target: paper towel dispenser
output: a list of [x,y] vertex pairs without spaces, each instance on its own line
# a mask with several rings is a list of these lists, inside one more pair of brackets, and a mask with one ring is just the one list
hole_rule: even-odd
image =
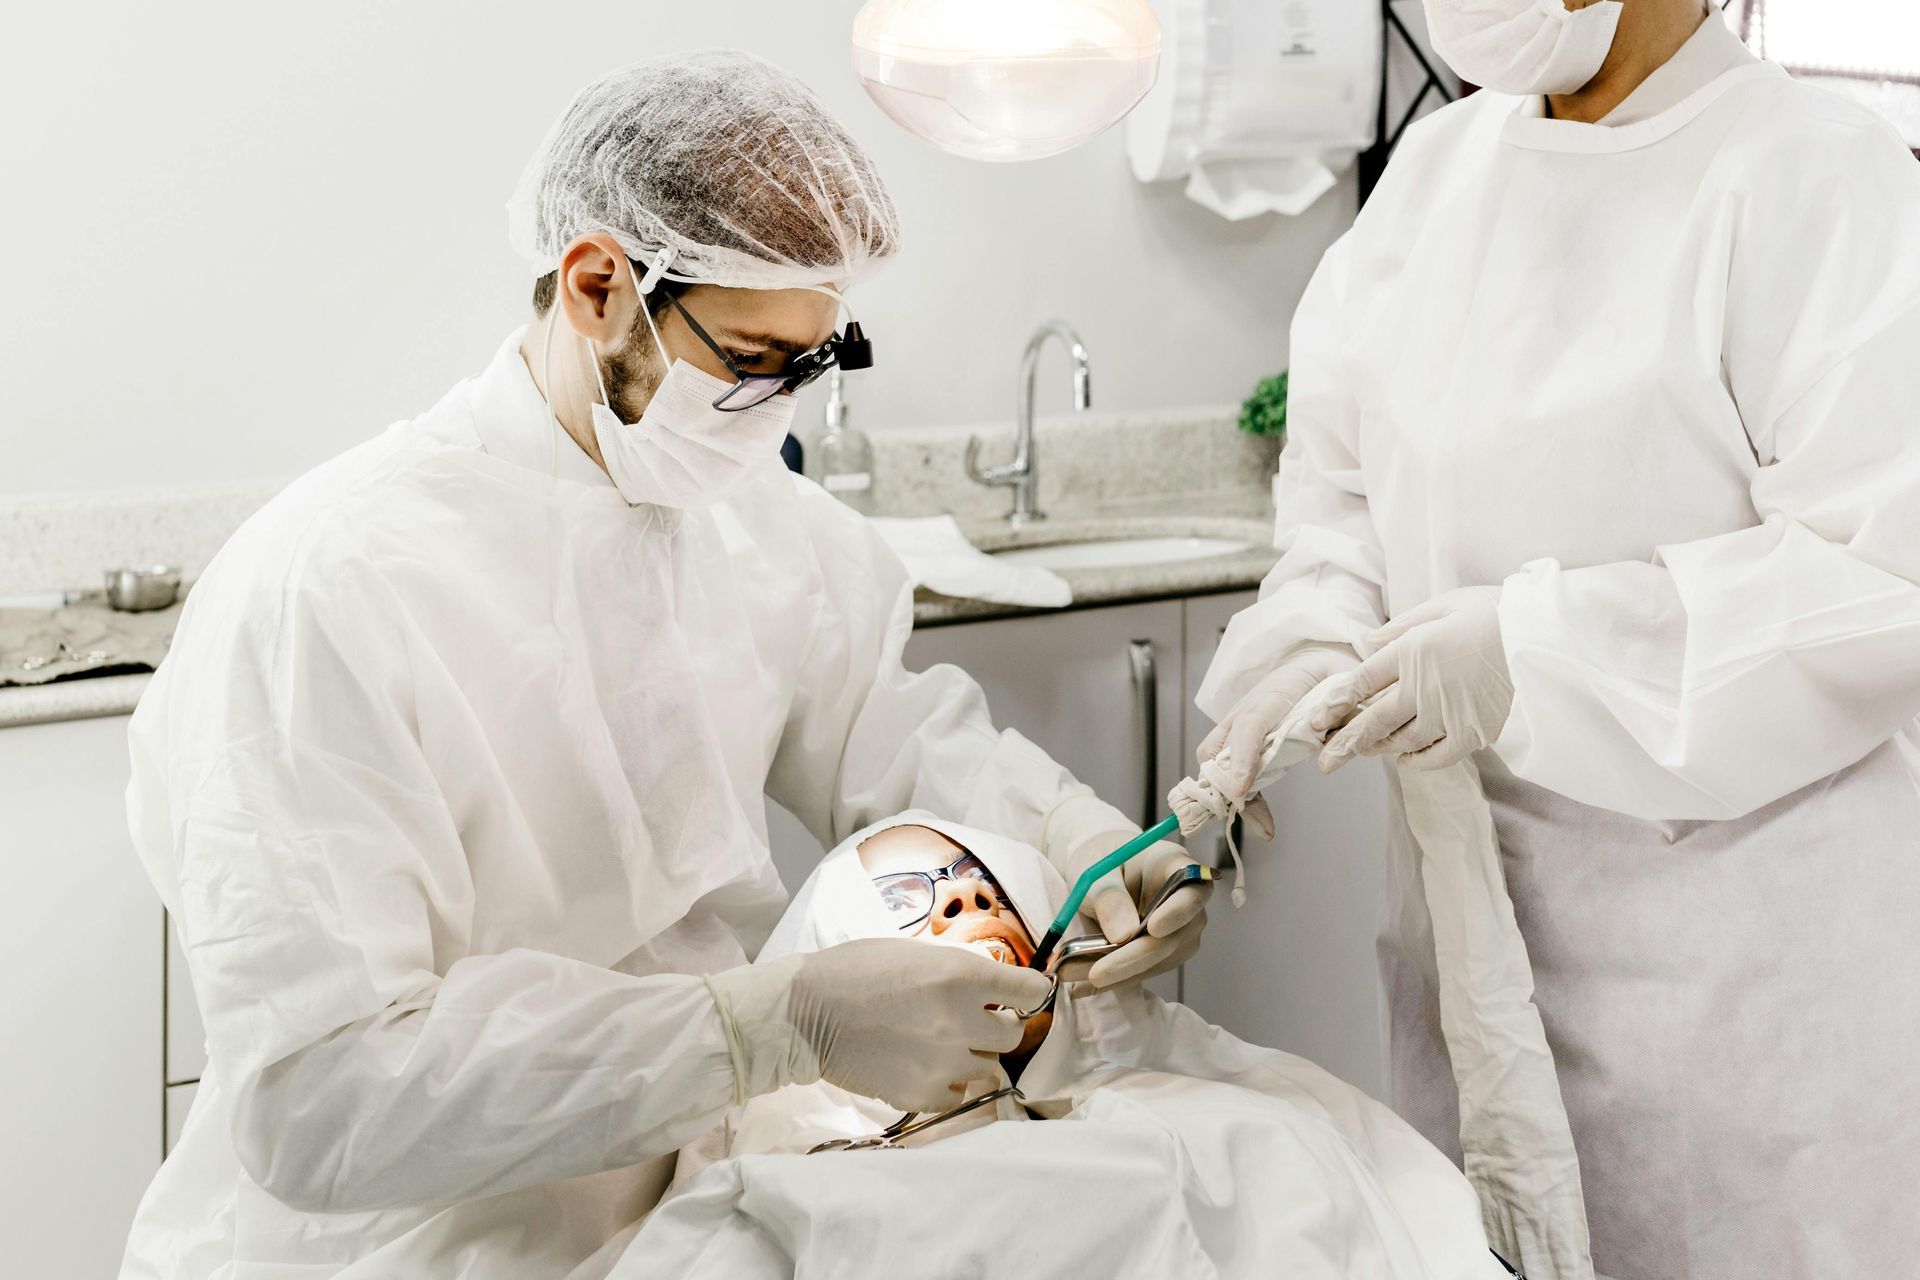
[[1163,28],[1159,81],[1128,118],[1127,140],[1132,173],[1144,183],[1185,179],[1188,197],[1235,221],[1267,212],[1299,214],[1330,189],[1360,151],[1374,144],[1383,65],[1382,12],[1368,0],[1152,0]]

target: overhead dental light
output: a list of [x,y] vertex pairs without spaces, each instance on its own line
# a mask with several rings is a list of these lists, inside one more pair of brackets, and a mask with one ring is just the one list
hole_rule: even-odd
[[1160,48],[1160,24],[1145,0],[868,0],[853,22],[854,66],[868,94],[898,124],[942,149],[967,158],[992,161],[1030,160],[1061,153],[1095,136],[1122,118],[1153,85]]

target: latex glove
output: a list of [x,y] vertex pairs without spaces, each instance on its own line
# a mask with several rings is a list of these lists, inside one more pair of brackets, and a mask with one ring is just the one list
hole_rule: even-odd
[[1514,691],[1499,628],[1500,587],[1467,587],[1443,593],[1388,623],[1368,637],[1376,652],[1345,678],[1348,687],[1328,700],[1310,722],[1316,731],[1334,731],[1317,761],[1322,771],[1329,774],[1357,755],[1403,755],[1418,768],[1440,768],[1457,762],[1496,741],[1511,711]]
[[[1085,978],[1096,988],[1103,989],[1143,980],[1177,967],[1197,953],[1206,923],[1205,909],[1213,884],[1189,885],[1160,906],[1146,922],[1146,932],[1092,966]],[[1155,896],[1170,876],[1195,861],[1184,847],[1169,841],[1159,841],[1098,882],[1083,903],[1082,910],[1110,942],[1129,938],[1139,930],[1141,906]],[[1059,865],[1070,886],[1085,869],[1139,835],[1138,827],[1109,831],[1081,842]]]
[[[1229,800],[1241,802],[1254,782],[1267,740],[1308,693],[1329,678],[1354,669],[1359,659],[1347,646],[1311,642],[1291,650],[1272,671],[1239,699],[1200,744],[1195,755],[1199,764],[1214,759],[1223,749],[1228,753],[1224,792]],[[1255,797],[1241,812],[1264,840],[1274,835],[1273,819],[1263,798]]]
[[1037,1009],[1052,989],[1048,979],[1034,970],[1003,964],[969,951],[906,939],[865,939],[723,972],[708,979],[726,1033],[735,1071],[737,1102],[781,1087],[824,1079],[855,1094],[877,1098],[904,1111],[931,1111],[954,1105],[976,1086],[999,1082],[999,1055],[1018,1048],[1025,1028],[1012,1011]]

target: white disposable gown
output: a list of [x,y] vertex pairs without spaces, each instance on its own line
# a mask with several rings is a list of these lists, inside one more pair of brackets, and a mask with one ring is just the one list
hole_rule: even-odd
[[[1216,716],[1296,641],[1343,641],[1358,647],[1381,620],[1458,585],[1503,584],[1500,617],[1516,698],[1504,736],[1478,758],[1578,1148],[1598,1272],[1631,1279],[1908,1274],[1920,1252],[1920,1117],[1910,1093],[1920,1049],[1920,377],[1920,164],[1867,112],[1754,61],[1711,19],[1616,127],[1544,118],[1541,101],[1479,93],[1415,125],[1352,230],[1323,260],[1293,323],[1290,431],[1279,487],[1281,561],[1227,636],[1200,700]],[[1383,965],[1390,1003],[1395,1104],[1438,1143],[1452,1143],[1455,1097],[1435,1008],[1432,944],[1410,835],[1396,822]]]
[[777,921],[786,898],[767,851],[763,790],[828,842],[909,805],[1039,840],[1044,815],[1078,784],[1028,741],[992,729],[979,688],[951,666],[908,675],[898,659],[912,622],[905,570],[856,515],[773,461],[736,499],[686,514],[630,506],[554,423],[519,354],[516,333],[486,370],[432,409],[295,482],[236,534],[192,592],[175,644],[133,719],[133,837],[182,939],[207,1033],[208,1063],[190,1119],[139,1211],[123,1274],[201,1280],[304,1276],[513,1278],[565,1275],[645,1214],[671,1176],[675,1149],[709,1128],[735,1099],[727,1042],[701,975],[745,962]]
[[[1141,988],[1061,998],[1050,1032],[1018,1079],[1027,1106],[1003,1099],[997,1117],[983,1110],[929,1131],[907,1151],[800,1154],[826,1138],[867,1136],[898,1118],[899,1112],[823,1083],[791,1087],[746,1103],[683,1157],[681,1176],[656,1213],[631,1238],[610,1242],[614,1280],[670,1275],[688,1280],[894,1280],[967,1280],[996,1274],[1142,1280],[1500,1280],[1507,1274],[1488,1250],[1472,1188],[1443,1155],[1385,1107],[1295,1055],[1249,1045]],[[857,842],[888,826],[915,821],[945,832],[986,863],[1033,935],[1044,930],[1066,886],[1032,847],[909,812],[853,836],[817,868],[765,950],[770,957],[858,938],[898,935],[858,857]]]

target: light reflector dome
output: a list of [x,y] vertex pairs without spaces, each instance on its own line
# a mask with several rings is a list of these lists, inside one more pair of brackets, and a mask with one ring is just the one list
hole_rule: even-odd
[[854,66],[867,92],[892,119],[916,135],[951,153],[981,161],[1033,160],[1069,150],[1119,121],[1153,84],[1160,47],[1160,25],[1145,0],[869,0],[855,17],[853,37]]

